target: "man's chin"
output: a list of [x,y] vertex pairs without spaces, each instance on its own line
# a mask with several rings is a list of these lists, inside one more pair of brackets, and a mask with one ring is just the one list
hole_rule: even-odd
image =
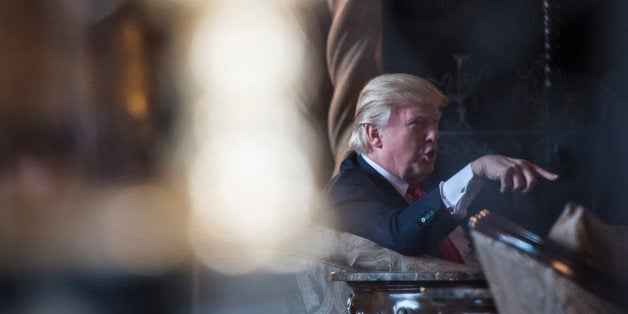
[[420,171],[417,171],[417,175],[416,177],[419,181],[419,182],[424,180],[428,178],[434,171],[434,164],[432,163],[428,164],[430,165],[425,165],[418,170]]
[[410,178],[407,181],[412,184],[417,184],[423,181],[429,177],[433,172],[434,171],[434,167],[433,166],[428,168],[423,168],[418,172]]

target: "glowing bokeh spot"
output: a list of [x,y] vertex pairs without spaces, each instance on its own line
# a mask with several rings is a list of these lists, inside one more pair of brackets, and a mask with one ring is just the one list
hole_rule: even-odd
[[195,155],[189,169],[189,189],[192,211],[190,226],[190,240],[199,259],[212,268],[229,273],[241,273],[272,264],[275,252],[301,231],[307,218],[306,208],[312,193],[312,174],[306,162],[305,123],[297,116],[298,100],[294,97],[293,84],[302,72],[303,45],[293,26],[273,2],[249,1],[245,3],[226,1],[214,1],[195,29],[190,48],[190,71],[197,86],[197,93],[193,102],[194,121]]

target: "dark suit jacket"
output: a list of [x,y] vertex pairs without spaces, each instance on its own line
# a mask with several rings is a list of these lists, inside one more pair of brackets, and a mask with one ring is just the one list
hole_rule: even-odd
[[388,248],[405,255],[419,255],[424,254],[440,256],[436,244],[458,226],[460,221],[452,218],[447,209],[443,206],[438,188],[431,190],[419,201],[409,204],[389,182],[374,169],[361,157],[353,151],[342,163],[340,169],[341,173],[331,180],[323,192],[322,201],[313,213],[313,220],[328,227],[360,236],[373,241],[384,247]]

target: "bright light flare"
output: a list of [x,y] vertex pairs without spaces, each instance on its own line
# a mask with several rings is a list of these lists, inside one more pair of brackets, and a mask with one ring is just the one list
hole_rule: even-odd
[[237,94],[261,94],[282,92],[277,90],[286,86],[285,82],[292,82],[299,72],[302,62],[303,47],[294,29],[271,3],[265,3],[261,1],[247,1],[243,3],[236,1],[221,1],[215,3],[210,12],[200,23],[194,35],[189,59],[193,76],[202,86],[212,86],[222,93]]
[[296,156],[300,153],[295,147],[287,146],[283,143],[270,141],[264,137],[253,138],[233,136],[220,139],[206,146],[198,156],[192,168],[190,185],[192,201],[196,208],[197,218],[223,231],[236,233],[238,237],[248,241],[267,241],[283,234],[290,233],[293,226],[283,224],[288,221],[302,221],[303,207],[310,188],[309,179],[301,170],[304,166]]
[[298,104],[292,84],[299,81],[302,70],[303,44],[294,27],[274,2],[254,1],[239,2],[227,1],[214,1],[195,30],[190,48],[190,70],[198,90],[194,103],[194,132],[197,152],[189,169],[189,190],[192,209],[192,219],[190,223],[190,240],[199,259],[214,269],[228,273],[240,273],[271,265],[274,261],[275,253],[300,232],[307,220],[307,206],[313,191],[313,178],[305,156],[307,149],[307,131],[297,113]]

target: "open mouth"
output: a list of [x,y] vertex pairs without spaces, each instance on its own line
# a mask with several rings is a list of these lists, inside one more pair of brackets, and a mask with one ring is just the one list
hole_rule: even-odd
[[433,161],[436,157],[437,151],[436,149],[430,149],[425,155],[425,156],[429,161]]

